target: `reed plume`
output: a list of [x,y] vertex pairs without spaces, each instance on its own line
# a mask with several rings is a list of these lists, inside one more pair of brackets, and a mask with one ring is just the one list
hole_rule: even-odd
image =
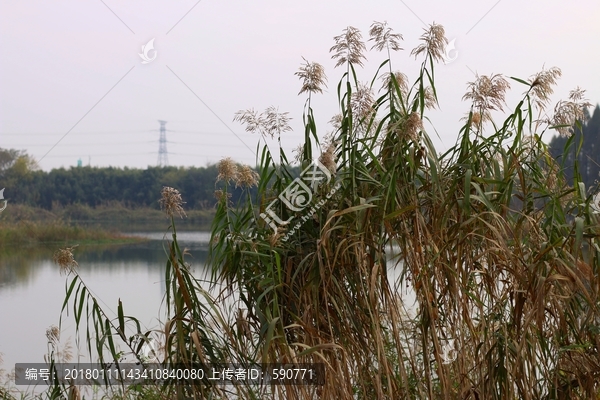
[[362,39],[362,35],[358,29],[350,26],[344,29],[342,34],[334,37],[335,45],[330,48],[330,52],[333,52],[332,59],[337,60],[335,67],[348,63],[363,66],[363,62],[366,58],[363,53],[367,49]]
[[232,181],[237,181],[238,177],[238,169],[236,163],[229,157],[220,160],[218,164],[218,171],[217,182],[223,181],[228,184]]
[[374,43],[370,50],[375,49],[379,51],[386,49],[389,55],[390,51],[398,51],[403,49],[400,46],[400,41],[404,39],[401,34],[393,33],[393,31],[388,25],[386,21],[382,22],[374,22],[371,26],[369,33],[370,37],[369,41],[373,41]]
[[555,107],[553,116],[548,122],[557,128],[555,129],[563,136],[570,136],[574,131],[574,126],[584,120],[585,114],[585,109],[593,105],[585,98],[585,91],[578,87],[569,93],[569,97],[567,101],[559,101]]
[[63,248],[56,251],[53,257],[54,262],[59,265],[61,274],[66,273],[68,274],[72,272],[78,267],[78,263],[74,258],[73,251],[77,246],[76,244],[75,246]]
[[541,110],[545,109],[550,100],[550,96],[553,94],[556,81],[561,77],[562,73],[560,69],[556,67],[553,67],[547,70],[543,70],[535,74],[530,77],[530,88],[532,95],[533,103]]
[[178,190],[171,187],[163,187],[161,194],[161,199],[158,201],[161,207],[166,213],[167,217],[172,218],[176,212],[182,219],[186,214],[182,206],[184,203],[181,196],[180,192]]
[[429,54],[433,60],[444,62],[445,51],[448,41],[445,35],[445,30],[443,26],[438,24],[432,23],[428,29],[424,29],[425,33],[420,38],[423,43],[419,44],[416,48],[412,50],[411,55],[417,56],[421,54]]
[[305,92],[312,93],[323,93],[323,87],[327,87],[326,83],[327,79],[324,68],[321,64],[314,62],[309,62],[303,58],[305,62],[299,69],[299,71],[295,73],[302,81],[302,86],[299,95]]

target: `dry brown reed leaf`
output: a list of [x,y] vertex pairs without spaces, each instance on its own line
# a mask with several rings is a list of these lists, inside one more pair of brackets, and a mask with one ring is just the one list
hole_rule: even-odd
[[176,212],[182,219],[186,214],[182,206],[183,202],[180,192],[178,190],[171,187],[163,187],[161,194],[161,198],[159,201],[161,207],[165,212],[168,217],[173,217]]
[[68,399],[71,400],[81,400],[81,394],[79,389],[78,386],[72,384],[69,386],[69,390]]
[[297,94],[301,94],[304,92],[315,93],[317,92],[322,93],[322,86],[327,87],[326,83],[327,79],[324,71],[324,67],[320,64],[315,62],[309,62],[303,58],[305,62],[295,74],[303,81],[301,91]]
[[191,332],[190,336],[192,339],[197,354],[201,362],[206,362],[206,355],[203,348],[201,344],[200,337],[201,337],[198,330],[195,330]]
[[380,51],[384,49],[396,51],[402,50],[399,43],[403,38],[401,34],[393,33],[392,29],[387,26],[387,21],[382,22],[374,22],[371,26],[369,33],[370,37],[369,41],[373,41],[376,43],[370,48]]
[[429,54],[433,60],[444,62],[445,50],[448,41],[445,36],[445,31],[443,26],[438,24],[433,23],[429,27],[421,37],[422,43],[414,49],[412,50],[411,55],[417,56],[423,53]]
[[78,266],[78,264],[75,260],[73,254],[73,250],[78,246],[76,245],[72,247],[67,247],[63,249],[56,251],[53,257],[54,262],[59,265],[61,274],[66,273],[68,274],[74,271]]
[[358,29],[351,26],[344,29],[342,34],[334,37],[335,45],[330,48],[330,52],[336,52],[332,55],[332,59],[337,59],[335,67],[337,67],[346,63],[363,66],[363,60],[366,59],[362,52],[366,50],[365,44],[362,41],[362,35]]

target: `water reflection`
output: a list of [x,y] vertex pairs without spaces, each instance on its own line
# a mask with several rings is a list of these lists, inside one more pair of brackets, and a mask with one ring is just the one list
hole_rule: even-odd
[[[65,287],[70,278],[60,274],[59,267],[53,263],[52,257],[58,246],[13,249],[0,253],[0,351],[3,355],[4,363],[0,368],[11,369],[18,362],[42,362],[47,349],[46,329],[52,325],[58,325],[61,307],[65,297]],[[123,302],[125,314],[137,317],[145,328],[151,329],[159,326],[160,311],[165,290],[166,243],[161,232],[139,232],[135,234],[149,240],[133,244],[93,246],[89,245],[78,246],[74,251],[75,258],[79,264],[78,273],[109,316],[115,318],[119,299]],[[180,247],[187,248],[191,255],[187,260],[198,277],[204,276],[204,266],[207,255],[209,234],[205,232],[183,232],[177,235]],[[75,343],[75,327],[70,305],[69,315],[64,315],[60,341]],[[85,354],[85,343],[81,343],[81,354]]]
[[[150,270],[164,269],[164,265],[166,261],[167,239],[171,239],[170,235],[165,236],[163,232],[137,232],[130,235],[149,239],[139,243],[120,245],[80,245],[75,248],[74,255],[83,270],[101,269],[106,270],[116,270],[127,267],[128,264],[144,265]],[[31,283],[41,269],[40,267],[51,262],[54,252],[61,246],[41,246],[4,249],[0,250],[0,290],[5,286],[13,286]],[[177,236],[181,249],[186,248],[192,256],[188,261],[196,268],[202,268],[206,260],[210,233],[206,232],[182,232]]]

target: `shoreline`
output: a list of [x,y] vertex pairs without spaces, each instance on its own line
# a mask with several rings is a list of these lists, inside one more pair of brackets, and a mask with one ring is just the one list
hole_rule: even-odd
[[[93,208],[85,205],[74,205],[70,207],[48,210],[19,204],[10,206],[0,214],[0,249],[9,249],[16,246],[65,245],[76,240],[81,244],[122,244],[133,243],[147,239],[126,233],[133,231],[155,231],[168,229],[169,222],[162,211],[150,208],[128,208],[121,205],[104,205]],[[184,230],[204,230],[209,229],[214,214],[214,210],[190,210],[185,213],[189,216],[179,222],[178,228]]]
[[111,231],[96,227],[88,227],[77,225],[72,226],[60,221],[55,221],[50,223],[26,221],[18,223],[0,224],[0,248],[4,249],[16,246],[21,247],[46,246],[66,244],[70,242],[77,241],[81,244],[124,244],[146,240],[144,238],[127,235],[113,230]]

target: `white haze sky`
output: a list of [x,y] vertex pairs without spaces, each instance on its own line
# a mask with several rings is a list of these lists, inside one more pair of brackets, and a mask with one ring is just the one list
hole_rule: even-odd
[[[88,0],[18,1],[1,0],[0,13],[0,147],[22,149],[37,158],[42,169],[75,166],[80,158],[84,165],[145,168],[158,162],[159,120],[166,120],[169,166],[205,166],[226,156],[254,166],[257,136],[245,133],[243,127],[232,119],[237,110],[252,108],[261,111],[272,105],[291,114],[293,131],[285,134],[281,141],[289,154],[303,139],[302,115],[305,95],[297,96],[301,81],[294,75],[304,58],[324,64],[328,80],[328,90],[312,100],[321,137],[332,129],[328,122],[338,111],[336,87],[343,72],[330,57],[329,47],[347,25],[360,28],[366,42],[372,21],[385,21],[404,37],[403,50],[392,55],[393,68],[405,72],[413,82],[422,59],[409,56],[427,24],[434,22],[444,25],[448,40],[455,40],[454,62],[436,65],[436,83],[441,109],[427,113],[433,123],[425,126],[441,152],[456,141],[461,119],[470,107],[461,99],[469,82],[478,74],[500,73],[526,79],[543,68],[560,67],[563,73],[552,100],[566,99],[570,90],[579,85],[593,104],[600,102],[600,3],[596,0],[563,1],[553,0],[362,1],[220,1]],[[368,82],[385,55],[374,51],[367,52],[368,64],[357,70],[360,81]],[[156,60],[144,65],[139,55],[142,46],[154,37]],[[513,81],[507,108],[514,108],[526,87]]]

